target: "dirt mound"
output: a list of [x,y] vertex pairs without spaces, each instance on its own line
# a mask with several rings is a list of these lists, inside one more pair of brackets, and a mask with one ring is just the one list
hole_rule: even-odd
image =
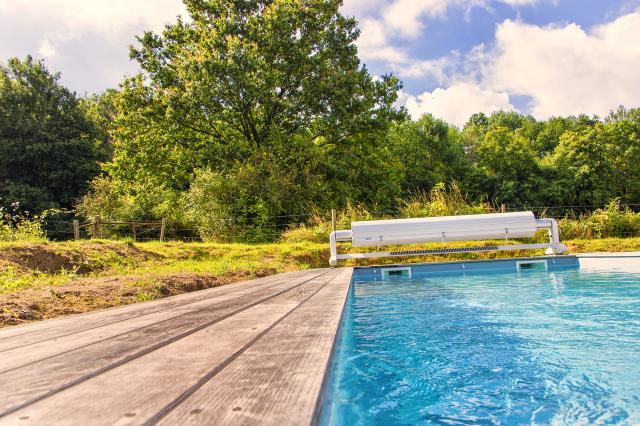
[[243,280],[275,274],[276,269],[267,268],[249,273],[237,273],[219,276],[209,274],[181,273],[158,276],[150,275],[137,275],[101,278],[85,278],[74,280],[70,285],[31,289],[9,294],[0,294],[0,327],[80,313],[156,299],[220,286]]
[[7,251],[0,252],[0,258],[3,264],[8,264],[16,267],[20,270],[25,270],[38,271],[44,273],[59,273],[62,269],[71,270],[74,266],[75,261],[69,253],[60,253],[54,251],[46,245],[34,245],[26,247],[14,247]]
[[106,260],[117,258],[130,261],[140,260],[144,261],[161,259],[164,257],[159,254],[142,250],[132,244],[126,243],[95,241],[97,242],[84,242],[81,248],[76,248],[72,246],[64,247],[46,244],[17,245],[0,251],[0,267],[10,266],[24,272],[33,271],[49,274],[55,274],[63,270],[70,271],[79,271],[79,275],[103,270],[108,267]]

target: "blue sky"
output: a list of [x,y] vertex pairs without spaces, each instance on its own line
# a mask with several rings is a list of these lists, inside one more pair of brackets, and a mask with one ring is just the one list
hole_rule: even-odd
[[[344,0],[343,13],[356,16],[363,32],[358,44],[361,59],[374,74],[395,73],[405,84],[399,100],[416,117],[429,112],[460,127],[473,112],[490,112],[497,109],[515,109],[541,118],[582,113],[604,115],[621,104],[631,107],[640,105],[640,0]],[[184,11],[181,0],[0,0],[0,61],[12,56],[24,56],[28,53],[45,59],[51,68],[62,72],[64,84],[81,93],[92,93],[116,86],[123,76],[135,73],[137,67],[128,60],[128,45],[145,29],[158,29]]]
[[[467,51],[480,44],[491,44],[494,40],[496,25],[508,19],[541,26],[547,26],[552,24],[561,25],[568,23],[575,23],[586,29],[608,21],[620,15],[620,8],[625,2],[595,0],[566,0],[557,2],[544,1],[517,7],[500,3],[492,4],[490,8],[476,7],[467,12],[453,7],[440,17],[423,19],[425,27],[417,38],[404,41],[401,37],[394,40],[395,45],[406,48],[412,57],[423,60],[436,59],[449,53],[454,50]],[[433,89],[438,85],[421,79],[405,79],[406,85],[409,91]],[[377,61],[371,64],[372,72],[385,73],[385,63]],[[379,11],[373,15],[380,16]]]

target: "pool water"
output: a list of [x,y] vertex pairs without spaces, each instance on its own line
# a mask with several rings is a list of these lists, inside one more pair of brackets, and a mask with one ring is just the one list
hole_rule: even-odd
[[571,269],[551,272],[533,270],[517,273],[441,274],[415,279],[395,279],[388,281],[354,281],[349,295],[333,360],[320,421],[324,425],[465,424],[640,424],[640,274],[615,272],[599,273]]

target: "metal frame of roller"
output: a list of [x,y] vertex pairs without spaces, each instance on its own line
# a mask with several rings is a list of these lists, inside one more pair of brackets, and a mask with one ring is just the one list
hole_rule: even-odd
[[[536,219],[533,212],[523,212],[487,214],[440,217],[351,222],[351,230],[340,230],[330,233],[330,266],[336,266],[339,260],[402,256],[514,250],[531,249],[546,249],[546,254],[561,254],[568,250],[566,246],[560,243],[559,227],[555,219]],[[426,250],[392,251],[380,251],[368,253],[337,254],[337,242],[351,242],[353,247],[377,247],[393,245],[440,242],[444,244],[453,241],[494,240],[504,239],[506,244],[502,245]],[[549,243],[525,244],[508,244],[510,239],[533,238],[539,229],[548,229]]]

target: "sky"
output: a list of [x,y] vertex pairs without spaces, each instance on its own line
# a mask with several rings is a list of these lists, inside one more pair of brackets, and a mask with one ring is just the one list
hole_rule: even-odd
[[[640,107],[640,0],[345,0],[341,12],[357,18],[362,33],[357,43],[361,60],[374,75],[393,73],[405,83],[397,104],[405,106],[414,118],[429,113],[462,127],[472,113],[500,110],[516,110],[543,120],[552,116],[585,114],[605,116],[619,105]],[[124,76],[136,74],[137,66],[128,59],[128,46],[146,29],[159,30],[185,11],[180,0],[0,0],[0,62],[14,56],[23,57],[28,54],[44,59],[51,70],[61,71],[63,83],[80,94],[93,93],[117,86]]]

